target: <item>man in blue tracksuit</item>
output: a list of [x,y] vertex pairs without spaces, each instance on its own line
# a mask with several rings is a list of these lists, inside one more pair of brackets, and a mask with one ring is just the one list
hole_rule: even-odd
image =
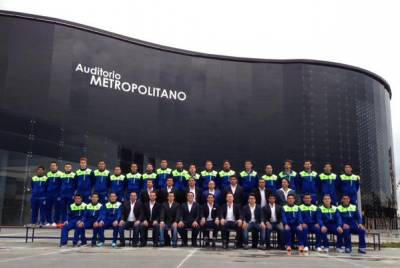
[[278,184],[279,183],[277,175],[273,174],[273,168],[271,164],[267,164],[265,167],[265,174],[261,177],[265,182],[265,187],[271,190],[274,195],[276,192],[280,187]]
[[253,190],[254,189],[258,187],[258,182],[259,178],[257,172],[253,169],[253,165],[252,161],[248,160],[246,160],[244,164],[245,171],[240,172],[240,184],[243,188],[243,199],[244,201],[248,200],[249,195]]
[[147,187],[147,182],[148,180],[152,180],[153,182],[153,186],[156,187],[156,183],[157,175],[154,171],[154,167],[152,163],[148,163],[146,166],[146,170],[145,171],[142,175],[142,189],[146,189]]
[[122,208],[121,203],[117,201],[117,195],[114,193],[110,193],[109,198],[109,202],[105,204],[104,209],[104,217],[101,219],[99,224],[101,228],[99,233],[100,239],[99,238],[100,244],[101,245],[103,245],[105,240],[104,235],[104,231],[107,229],[112,228],[113,232],[112,245],[112,247],[116,247],[116,243],[118,238],[119,230],[119,224],[122,218]]
[[208,184],[212,179],[218,186],[217,178],[218,172],[213,169],[213,165],[212,161],[208,160],[205,163],[205,170],[201,171],[200,175],[200,179],[201,183],[199,186],[199,188],[203,189],[203,190],[208,188]]
[[136,163],[132,163],[131,166],[131,172],[126,175],[126,185],[127,191],[126,196],[126,200],[128,200],[132,192],[136,192],[137,196],[139,196],[140,195],[142,179],[141,180],[142,175],[138,172],[138,166]]
[[98,164],[98,169],[94,170],[93,175],[93,192],[97,193],[99,196],[99,202],[104,205],[107,201],[110,183],[110,171],[106,169],[106,165],[105,161],[99,161]]
[[343,223],[343,229],[348,231],[351,233],[345,238],[340,239],[344,239],[345,251],[347,253],[351,253],[352,249],[351,234],[357,234],[359,238],[359,253],[365,254],[366,252],[365,232],[365,228],[362,224],[362,219],[360,214],[357,208],[357,206],[350,203],[350,198],[347,194],[343,195],[341,205],[338,206],[338,210],[341,216]]
[[336,174],[332,173],[332,166],[330,163],[326,163],[323,168],[323,172],[318,176],[320,191],[320,197],[321,195],[320,201],[322,201],[322,197],[327,194],[331,197],[333,205],[337,205],[338,200],[337,199],[337,191],[339,182],[339,178]]
[[303,252],[304,248],[304,235],[302,226],[304,222],[303,221],[301,212],[299,206],[295,205],[296,198],[294,194],[289,194],[287,198],[287,204],[283,206],[282,221],[285,231],[285,242],[287,251],[292,251],[292,246],[294,235],[296,235],[298,241],[299,251]]
[[47,174],[47,180],[46,203],[46,216],[47,222],[46,226],[51,226],[55,227],[56,225],[61,223],[61,198],[60,194],[61,182],[61,178],[62,172],[58,170],[58,166],[56,162],[50,162],[50,170]]
[[[91,246],[96,246],[96,242],[99,236],[100,230],[100,222],[104,217],[104,206],[99,202],[100,196],[96,193],[91,194],[91,203],[87,204],[83,215],[82,220],[77,223],[77,230],[79,234],[81,241],[81,245],[86,245],[87,241],[85,233],[85,230],[92,229],[93,233],[91,241]],[[103,246],[100,242],[98,246]]]
[[323,248],[317,248],[318,253],[322,251],[329,252],[329,247],[328,234],[332,234],[337,236],[336,251],[341,252],[342,243],[340,237],[347,238],[349,233],[347,229],[347,231],[343,230],[343,225],[341,217],[337,207],[331,204],[331,199],[329,195],[325,195],[323,198],[323,205],[320,206],[317,212],[318,221],[321,228],[321,237]]
[[290,189],[295,190],[293,191],[297,192],[298,176],[297,172],[292,170],[292,165],[293,161],[291,160],[285,160],[284,163],[284,170],[279,173],[278,176],[280,181],[279,181],[278,185],[281,185],[281,183],[280,183],[282,179],[286,179],[288,180]]
[[122,174],[122,172],[121,167],[117,166],[115,167],[114,168],[114,174],[110,176],[111,187],[110,192],[117,194],[118,199],[119,200],[117,201],[124,202],[125,198],[125,175]]
[[187,186],[187,181],[190,177],[189,178],[189,173],[184,168],[183,162],[181,161],[177,161],[176,163],[176,167],[172,172],[172,176],[174,183],[174,187],[176,190],[176,200],[179,204],[180,203],[184,202],[185,198],[185,190]]
[[43,225],[46,219],[46,196],[47,178],[45,175],[45,170],[43,166],[39,166],[36,170],[36,175],[32,177],[31,182],[31,189],[32,193],[31,198],[31,223],[35,225],[38,223],[38,217],[40,212],[40,224]]
[[76,194],[74,198],[74,203],[71,204],[68,210],[67,216],[67,220],[64,223],[64,225],[61,232],[61,237],[60,246],[64,248],[67,244],[69,231],[73,229],[75,230],[73,240],[73,246],[76,246],[78,242],[80,233],[77,229],[77,223],[81,221],[86,208],[86,204],[82,201],[82,197],[78,194]]
[[356,205],[358,204],[357,200],[357,196],[359,188],[360,177],[358,175],[354,175],[352,172],[352,165],[347,163],[344,167],[344,174],[340,175],[340,191],[342,195],[346,194],[350,197],[350,201],[351,203]]
[[317,213],[318,208],[316,205],[312,204],[312,197],[310,194],[306,193],[303,196],[303,204],[300,205],[299,208],[300,209],[303,221],[302,228],[303,226],[304,243],[305,245],[304,250],[306,253],[309,249],[309,243],[308,234],[310,233],[314,233],[315,235],[316,247],[320,247],[320,228],[318,220]]
[[299,172],[298,183],[297,188],[301,191],[302,197],[306,193],[310,194],[312,198],[312,202],[314,205],[317,201],[318,185],[319,180],[318,179],[318,173],[312,170],[312,161],[308,160],[304,162],[304,171]]
[[156,171],[157,176],[156,180],[156,184],[155,184],[157,189],[162,189],[166,187],[166,184],[167,178],[171,176],[172,170],[173,169],[168,168],[168,164],[167,160],[161,160],[160,165],[160,169],[159,167]]
[[77,193],[81,195],[83,200],[83,202],[88,203],[90,202],[90,197],[92,186],[93,177],[93,173],[92,170],[87,167],[87,158],[81,156],[79,166],[80,164],[80,169],[79,169],[75,172],[76,176],[77,189]]
[[[219,189],[223,190],[227,188],[230,184],[230,176],[235,175],[236,175],[236,173],[235,171],[231,169],[231,166],[230,161],[226,160],[224,160],[223,165],[223,167],[221,171],[219,171],[218,176],[218,182],[216,182],[216,186],[217,185]],[[202,189],[204,190],[208,189],[206,188]]]
[[67,219],[67,212],[69,207],[74,201],[74,197],[76,189],[76,185],[75,174],[72,170],[72,166],[69,162],[64,165],[64,171],[61,176],[61,185],[60,190],[61,204],[61,222],[65,222]]

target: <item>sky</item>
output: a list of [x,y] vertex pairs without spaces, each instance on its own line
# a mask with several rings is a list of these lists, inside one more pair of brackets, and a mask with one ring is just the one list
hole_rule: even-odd
[[0,9],[48,16],[76,22],[150,42],[173,47],[214,54],[272,59],[309,59],[324,60],[344,63],[367,69],[385,78],[391,86],[393,94],[391,105],[395,149],[396,173],[400,175],[400,76],[399,72],[400,58],[400,1],[394,0],[284,0],[241,1],[212,0],[192,1],[164,0],[160,1],[148,0],[141,1],[131,0],[86,0],[82,1],[70,0],[0,0]]

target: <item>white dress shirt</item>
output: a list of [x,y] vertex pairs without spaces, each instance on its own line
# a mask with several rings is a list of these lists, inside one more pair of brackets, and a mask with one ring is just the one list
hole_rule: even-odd
[[255,207],[257,206],[253,206],[253,207],[250,205],[249,204],[251,214],[251,218],[250,222],[255,222],[256,221],[255,216]]
[[150,220],[152,217],[152,211],[155,204],[155,202],[151,202],[151,200],[149,205],[150,209]]
[[266,204],[265,187],[264,189],[259,188],[261,199],[261,204],[260,202],[261,207],[264,207]]
[[130,202],[130,212],[127,220],[130,222],[134,222],[136,220],[135,217],[134,212],[134,208],[136,201],[134,202]]
[[228,203],[227,206],[227,210],[226,221],[235,221],[235,216],[233,210],[233,204],[229,205]]
[[207,203],[209,211],[208,218],[207,216],[207,221],[212,221],[212,213],[213,205],[211,205],[208,203]]
[[236,194],[235,193],[237,186],[238,185],[232,186],[231,184],[230,188],[231,187],[232,194]]
[[193,203],[188,203],[190,202],[187,203],[188,206],[188,210],[190,213]]
[[167,186],[167,191],[169,194],[172,190],[172,187]]
[[276,212],[275,208],[275,204],[269,204],[271,212],[271,223],[273,223],[277,222]]

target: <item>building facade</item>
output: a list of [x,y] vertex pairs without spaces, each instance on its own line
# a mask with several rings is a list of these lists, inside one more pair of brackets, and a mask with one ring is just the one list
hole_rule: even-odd
[[332,163],[336,173],[341,173],[343,163],[350,162],[361,176],[362,211],[368,216],[396,216],[396,198],[390,106],[391,93],[389,85],[379,76],[363,69],[335,63],[306,60],[266,60],[217,56],[170,48],[148,43],[62,20],[0,11],[0,224],[20,224],[28,221],[30,204],[29,181],[37,165],[48,165],[51,160],[56,160],[61,164],[71,161],[76,169],[79,156],[87,156],[92,167],[103,158],[110,168],[118,163],[126,171],[132,161],[142,164],[168,159],[171,165],[180,158],[187,164],[194,162],[201,170],[206,159],[213,160],[219,170],[223,159],[230,159],[235,170],[241,170],[245,159],[252,159],[257,170],[261,172],[266,163],[272,163],[276,172],[282,169],[282,160],[289,158],[294,161],[296,170],[301,170],[303,160],[311,159],[318,171],[327,160]]

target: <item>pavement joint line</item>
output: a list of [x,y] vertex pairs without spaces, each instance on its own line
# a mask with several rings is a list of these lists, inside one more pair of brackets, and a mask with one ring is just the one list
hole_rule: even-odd
[[197,248],[192,250],[191,250],[187,256],[175,267],[178,268],[182,267],[182,266],[194,253],[198,250]]
[[346,258],[341,258],[331,255],[324,255],[320,253],[318,253],[316,254],[322,255],[328,258],[331,258],[343,263],[357,267],[370,268],[369,266],[361,264],[356,263],[346,260]]
[[66,252],[72,251],[76,251],[79,249],[77,248],[72,248],[70,249],[59,249],[55,251],[48,252],[40,254],[36,254],[32,255],[18,257],[5,259],[4,260],[0,260],[0,263],[6,263],[14,261],[24,260],[26,259],[38,257],[51,255]]

